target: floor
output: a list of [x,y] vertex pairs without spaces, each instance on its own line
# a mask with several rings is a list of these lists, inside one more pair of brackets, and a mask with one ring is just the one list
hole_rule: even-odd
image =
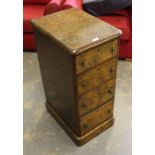
[[45,109],[44,102],[45,104],[45,98],[39,67],[37,53],[28,52],[24,52],[24,88],[24,103],[23,107],[24,119],[24,155],[132,155],[132,147],[131,143],[132,131],[131,104],[132,100],[131,93],[132,87],[131,89],[132,66],[131,62],[123,61],[118,61],[117,80],[116,88],[115,105],[115,122],[114,126],[104,132],[86,144],[81,147],[75,145],[64,131],[50,115]]

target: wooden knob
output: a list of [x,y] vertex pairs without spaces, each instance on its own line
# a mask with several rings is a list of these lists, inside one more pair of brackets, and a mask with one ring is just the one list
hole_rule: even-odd
[[84,125],[85,130],[86,129],[90,128],[89,127],[89,126],[86,122]]
[[80,64],[81,66],[85,66],[85,62],[83,61],[81,61]]
[[110,51],[111,51],[113,54],[115,50],[112,46]]
[[98,53],[100,50],[100,48],[97,48]]
[[83,106],[81,107],[86,108],[86,105],[83,100],[82,105]]
[[112,67],[111,69],[110,67],[109,72],[112,73],[113,71]]
[[108,92],[108,94],[112,94],[112,89],[109,89]]
[[84,80],[82,83],[83,88],[84,87],[86,86],[86,82]]
[[112,114],[112,109],[109,109],[107,110],[108,114]]

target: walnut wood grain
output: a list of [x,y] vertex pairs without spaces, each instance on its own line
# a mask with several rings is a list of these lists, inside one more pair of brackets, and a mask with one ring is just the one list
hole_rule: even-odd
[[46,98],[49,104],[50,104],[54,107],[55,111],[59,114],[73,131],[78,135],[79,133],[79,127],[77,126],[78,122],[77,110],[78,110],[75,106],[76,101],[75,94],[75,80],[73,66],[73,56],[71,55],[67,55],[65,51],[62,47],[59,47],[59,46],[55,40],[51,40],[48,36],[44,35],[39,31],[36,28],[34,31],[36,39],[37,45],[37,50],[39,61],[41,72],[44,87]]
[[96,127],[100,124],[105,121],[111,117],[113,117],[113,100],[108,101],[106,104],[105,104],[98,108],[86,115],[82,117],[81,118],[81,133],[82,135],[90,131]]
[[116,39],[117,40],[113,40],[109,42],[103,44],[94,48],[76,56],[76,73],[78,74],[96,65],[97,64],[98,64],[105,61],[106,60],[111,58],[117,56],[118,44],[118,40]]
[[115,83],[115,79],[113,79],[107,82],[108,83],[103,83],[96,88],[93,89],[87,93],[83,95],[79,96],[78,100],[79,110],[80,116],[84,115],[85,114],[99,106],[104,103],[110,99],[114,97]]
[[74,8],[63,11],[61,11],[46,16],[40,17],[36,19],[31,21],[34,26],[36,27],[45,34],[49,36],[51,38],[56,40],[63,46],[69,50],[66,50],[72,54],[76,54],[80,53],[80,50],[93,44],[95,45],[98,41],[99,42],[109,39],[116,37],[117,37],[121,34],[120,30],[114,27],[87,13],[75,8]]
[[78,94],[80,95],[87,92],[93,88],[98,86],[100,84],[109,80],[113,78],[115,78],[116,74],[116,68],[117,58],[114,58],[114,59],[107,61],[107,62],[97,66],[97,67],[94,68],[78,76]]

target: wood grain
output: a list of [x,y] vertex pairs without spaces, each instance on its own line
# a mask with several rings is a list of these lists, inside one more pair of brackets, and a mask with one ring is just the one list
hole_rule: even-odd
[[112,41],[105,43],[92,49],[82,53],[83,54],[79,54],[76,58],[76,73],[78,74],[96,65],[97,64],[104,62],[104,61],[116,56],[117,56],[118,42],[118,40],[112,40]]
[[93,89],[87,93],[83,95],[79,96],[78,100],[79,110],[80,116],[84,115],[85,114],[94,109],[102,104],[103,104],[110,99],[114,97],[115,83],[115,79],[113,79],[107,82],[108,83],[103,83],[96,88]]
[[98,108],[86,115],[82,117],[81,118],[81,133],[82,135],[90,131],[96,127],[100,124],[108,119],[113,116],[113,100],[111,100],[109,101],[105,104]]
[[93,44],[95,45],[98,41],[99,42],[116,37],[117,37],[121,34],[120,30],[116,28],[85,12],[81,10],[75,8],[71,8],[66,10],[51,14],[46,16],[40,17],[31,21],[34,26],[36,27],[45,34],[49,36],[51,38],[55,40],[57,40],[57,42],[69,50],[66,51],[72,54],[76,54],[80,53],[80,50]]
[[78,94],[80,95],[87,92],[93,88],[96,87],[102,83],[107,81],[113,78],[115,78],[116,74],[116,69],[117,65],[116,67],[117,59],[115,58],[111,60],[110,60],[107,62],[97,66],[97,67],[94,68],[78,76]]
[[39,31],[36,29],[34,30],[36,39],[37,46],[37,50],[39,61],[42,78],[46,97],[46,100],[53,106],[55,110],[64,120],[68,125],[75,133],[79,134],[78,120],[77,112],[77,108],[75,108],[76,99],[75,96],[75,80],[73,66],[73,59],[72,55],[68,55],[63,48],[59,47],[55,40],[51,40],[48,36],[44,35]]

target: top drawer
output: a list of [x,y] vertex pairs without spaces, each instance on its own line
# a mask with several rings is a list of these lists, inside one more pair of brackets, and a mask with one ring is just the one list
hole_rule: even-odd
[[85,52],[86,53],[81,54],[76,57],[76,73],[78,74],[104,61],[117,55],[118,44],[118,40],[117,39],[112,41],[111,41],[101,45],[97,47]]

